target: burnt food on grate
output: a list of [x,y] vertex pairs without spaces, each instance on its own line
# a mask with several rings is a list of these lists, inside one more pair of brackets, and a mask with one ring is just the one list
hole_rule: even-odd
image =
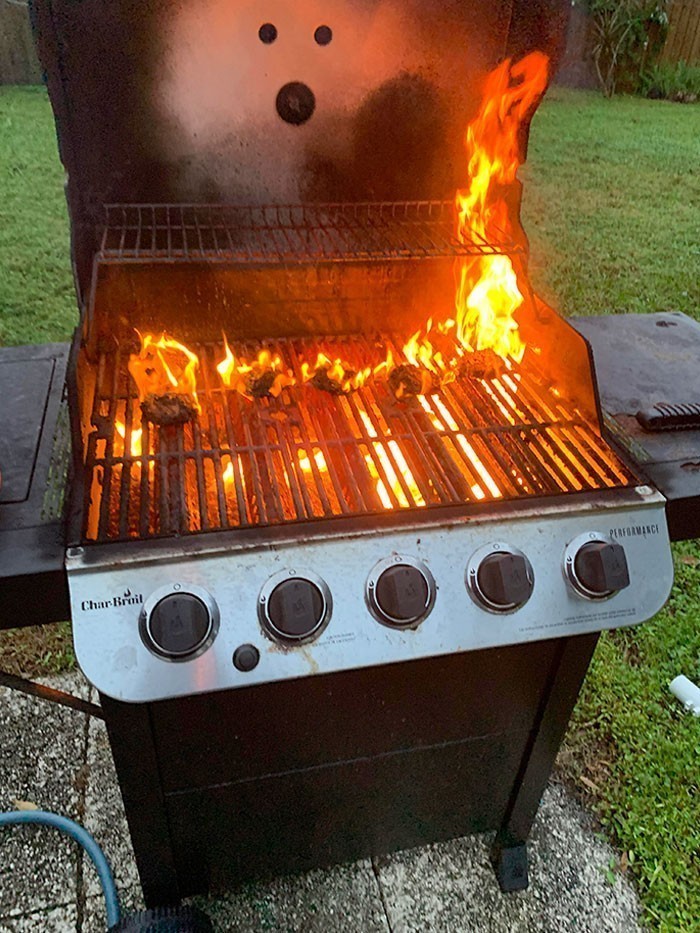
[[387,380],[390,390],[397,399],[409,397],[414,397],[428,393],[438,388],[438,381],[434,375],[427,370],[424,370],[410,364],[401,364],[392,369]]
[[261,398],[269,396],[279,374],[271,369],[264,371],[257,370],[254,368],[245,376],[245,393],[256,398]]
[[160,426],[182,425],[192,420],[196,417],[198,409],[194,401],[190,395],[170,393],[160,395],[150,394],[141,402],[141,409],[144,420]]
[[333,395],[345,395],[352,391],[351,381],[357,373],[351,370],[345,371],[343,383],[329,376],[329,372],[327,368],[318,368],[315,372],[310,382],[315,388]]
[[460,377],[476,379],[491,379],[499,377],[505,368],[504,360],[490,348],[469,353],[462,357],[458,365],[457,372]]

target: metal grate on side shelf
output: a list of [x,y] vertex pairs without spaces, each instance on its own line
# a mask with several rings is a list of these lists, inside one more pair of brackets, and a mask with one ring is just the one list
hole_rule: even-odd
[[504,235],[491,243],[472,231],[469,241],[457,237],[454,202],[417,201],[340,204],[241,206],[200,204],[107,204],[100,254],[101,261],[169,262],[187,260],[235,263],[280,263],[291,264],[358,261],[395,261],[460,256],[522,253],[525,248]]

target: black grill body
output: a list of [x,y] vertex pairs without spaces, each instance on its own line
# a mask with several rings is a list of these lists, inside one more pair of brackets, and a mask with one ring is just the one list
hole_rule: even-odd
[[145,897],[148,904],[175,902],[189,894],[220,891],[244,881],[373,856],[472,833],[496,832],[491,855],[503,890],[516,890],[527,886],[526,840],[598,637],[590,635],[360,670],[149,704],[125,704],[101,697]]

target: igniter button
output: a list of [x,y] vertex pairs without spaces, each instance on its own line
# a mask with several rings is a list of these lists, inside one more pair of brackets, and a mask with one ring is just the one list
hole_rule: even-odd
[[250,672],[258,665],[260,658],[260,652],[253,644],[244,644],[235,649],[233,656],[233,663],[236,669],[244,673]]

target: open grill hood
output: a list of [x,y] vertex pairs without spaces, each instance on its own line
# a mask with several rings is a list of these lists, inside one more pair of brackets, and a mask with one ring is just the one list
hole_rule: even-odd
[[[471,146],[466,127],[491,112],[497,141],[506,141],[514,165],[525,160],[530,116],[561,53],[569,7],[568,1],[340,0],[335,3],[225,0],[81,0],[34,0],[32,10],[67,174],[75,267],[83,318],[69,373],[76,467],[74,543],[128,540],[435,506],[461,506],[627,486],[633,479],[600,437],[600,412],[590,351],[584,339],[533,294],[527,279],[527,241],[520,224],[520,184],[503,173],[501,223],[456,234],[455,192],[469,182]],[[525,355],[509,361],[501,379],[440,378],[426,399],[398,406],[385,378],[347,398],[304,387],[303,369],[337,340],[337,355],[373,373],[390,347],[396,365],[405,365],[401,344],[433,316],[443,321],[455,306],[455,270],[476,267],[494,257],[503,258],[523,293],[517,319]],[[198,414],[186,426],[162,430],[141,411],[129,369],[136,331],[170,335],[198,349],[200,370]],[[294,381],[281,398],[242,399],[221,384],[216,369],[222,331],[252,352],[275,346]],[[491,111],[485,105],[494,70],[503,60],[514,96]],[[536,86],[517,65],[523,61],[544,63]],[[445,359],[457,359],[452,341]]]
[[[485,75],[505,56],[519,58],[537,49],[556,61],[563,47],[570,3],[566,0],[343,0],[322,3],[317,0],[147,0],[31,0],[39,52],[56,118],[61,157],[66,169],[77,277],[81,294],[85,295],[107,203],[211,203],[242,204],[450,199],[465,179],[464,132],[478,105]],[[277,93],[290,82],[304,82],[313,92],[316,104],[313,117],[300,126],[283,122],[276,109]],[[331,27],[333,40],[323,47],[313,37],[320,25]],[[258,36],[263,24],[275,25],[278,38],[266,45]]]

